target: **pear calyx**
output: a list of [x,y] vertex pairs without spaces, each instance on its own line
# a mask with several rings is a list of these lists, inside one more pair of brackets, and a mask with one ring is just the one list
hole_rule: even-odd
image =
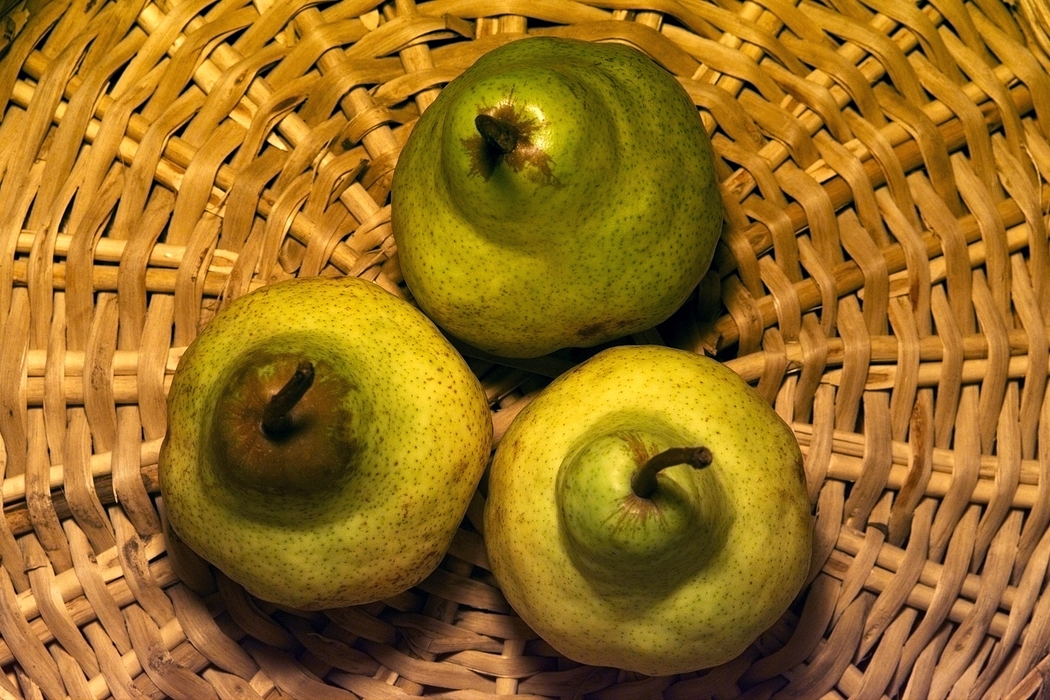
[[694,447],[672,447],[658,453],[647,459],[631,477],[631,487],[635,496],[648,500],[656,491],[658,486],[657,477],[658,473],[666,468],[682,464],[686,464],[696,469],[701,469],[711,464],[713,457],[710,450],[704,446]]
[[238,489],[273,495],[287,494],[314,496],[332,486],[349,472],[356,449],[352,428],[354,420],[345,400],[355,387],[325,362],[317,362],[292,353],[263,352],[250,353],[225,383],[216,401],[209,438],[216,476],[223,482]]

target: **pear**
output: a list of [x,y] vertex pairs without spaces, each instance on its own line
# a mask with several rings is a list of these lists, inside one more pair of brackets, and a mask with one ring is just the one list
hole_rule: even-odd
[[617,346],[603,351],[554,380],[516,416],[498,446],[489,473],[484,532],[491,571],[515,612],[556,650],[574,661],[659,676],[709,668],[735,658],[786,611],[805,583],[811,559],[813,521],[799,446],[790,427],[739,375],[713,359],[662,346]]
[[291,608],[312,610],[372,602],[403,592],[426,577],[441,562],[490,457],[492,426],[485,393],[461,356],[422,312],[371,282],[359,279],[317,277],[277,282],[235,299],[212,319],[181,357],[168,395],[168,428],[159,457],[160,490],[173,531],[197,553],[258,598]]
[[695,105],[675,78],[641,52],[627,45],[535,36],[514,41],[485,54],[445,88],[417,121],[397,161],[392,186],[392,229],[404,278],[419,307],[452,335],[484,351],[506,357],[536,357],[564,347],[592,346],[655,326],[681,306],[710,265],[721,230],[722,208],[709,140]]

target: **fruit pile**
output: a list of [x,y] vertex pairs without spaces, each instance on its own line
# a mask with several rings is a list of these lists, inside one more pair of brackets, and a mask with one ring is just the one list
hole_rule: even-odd
[[[749,385],[715,360],[671,348],[617,342],[666,320],[696,288],[711,262],[723,218],[708,138],[693,103],[673,77],[633,48],[563,39],[533,38],[513,42],[487,54],[445,88],[415,126],[398,162],[392,189],[392,224],[405,279],[418,308],[358,278],[302,278],[273,284],[234,300],[196,337],[179,364],[168,398],[169,427],[158,462],[162,493],[172,528],[196,552],[261,599],[306,611],[378,601],[412,588],[437,567],[488,468],[484,535],[492,572],[514,610],[549,644],[572,660],[657,675],[709,668],[736,656],[784,613],[805,582],[810,562],[812,519],[799,447],[790,429]],[[482,386],[444,333],[495,356],[535,357],[568,347],[610,346],[551,382],[515,419],[492,455],[492,423]]]

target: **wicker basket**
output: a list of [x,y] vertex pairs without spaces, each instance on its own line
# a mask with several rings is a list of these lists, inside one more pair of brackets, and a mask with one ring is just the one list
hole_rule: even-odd
[[[340,0],[1,0],[0,54],[0,467],[5,517],[0,519],[0,698],[455,698],[881,698],[1046,698],[1050,668],[1050,371],[1050,247],[1050,78],[1040,1],[962,0],[585,0]],[[406,296],[389,225],[388,188],[399,149],[422,108],[481,53],[528,33],[633,43],[651,55],[685,84],[712,135],[728,218],[716,263],[697,294],[671,321],[625,342],[663,343],[715,354],[756,386],[797,430],[818,515],[811,580],[790,612],[737,660],[709,671],[661,679],[578,665],[560,657],[513,614],[486,568],[479,491],[444,563],[423,585],[381,604],[307,614],[260,603],[167,535],[155,464],[165,425],[165,391],[181,352],[224,301],[280,278],[325,274],[361,275]],[[463,349],[490,396],[497,438],[537,389],[588,353],[571,351],[513,364]]]

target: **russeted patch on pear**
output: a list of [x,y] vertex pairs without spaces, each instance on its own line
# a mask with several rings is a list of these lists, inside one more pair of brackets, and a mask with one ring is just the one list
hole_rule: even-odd
[[537,121],[508,102],[489,108],[481,109],[474,122],[478,133],[461,141],[472,157],[470,175],[478,175],[487,180],[501,163],[517,172],[529,169],[529,178],[540,184],[551,185],[557,187],[562,185],[551,170],[552,158],[532,141],[538,128]]

